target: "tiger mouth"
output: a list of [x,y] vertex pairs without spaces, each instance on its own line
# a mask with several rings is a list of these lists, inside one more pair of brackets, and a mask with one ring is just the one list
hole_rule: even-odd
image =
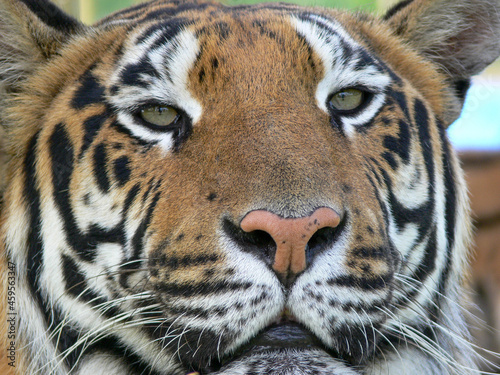
[[242,346],[234,353],[225,357],[220,361],[202,369],[198,369],[196,375],[209,375],[217,372],[227,365],[235,361],[262,353],[292,349],[300,350],[315,349],[320,349],[328,353],[330,350],[326,349],[317,337],[301,324],[294,321],[288,318],[281,318],[280,321],[276,322],[265,328],[261,331],[247,343]]

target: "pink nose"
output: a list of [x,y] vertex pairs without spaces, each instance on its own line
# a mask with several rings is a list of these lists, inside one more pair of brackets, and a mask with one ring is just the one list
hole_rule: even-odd
[[241,229],[246,232],[251,232],[257,230],[267,232],[273,239],[277,247],[273,265],[273,269],[280,274],[284,274],[290,271],[296,274],[302,271],[306,268],[306,247],[308,242],[315,233],[319,230],[326,227],[336,228],[340,222],[340,217],[333,209],[322,207],[315,210],[310,216],[299,218],[282,218],[275,214],[268,211],[262,210],[252,211],[245,216],[240,224]]

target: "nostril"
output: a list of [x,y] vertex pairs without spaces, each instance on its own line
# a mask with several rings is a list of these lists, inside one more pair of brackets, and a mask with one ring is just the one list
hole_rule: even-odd
[[276,250],[276,244],[271,235],[264,231],[260,230],[256,230],[248,233],[243,232],[240,237],[240,244],[248,249],[253,252],[258,252],[263,253],[266,262],[270,264],[274,258]]
[[263,260],[267,264],[271,266],[274,260],[277,246],[271,235],[262,230],[256,230],[249,232],[244,231],[230,220],[226,218],[223,221],[223,229],[227,236],[233,240],[238,246],[242,250],[257,256]]
[[335,228],[327,227],[321,229],[316,232],[307,243],[306,252],[306,260],[307,264],[311,264],[314,257],[327,249],[331,248],[337,240],[342,232],[343,228],[344,228],[345,220],[342,220],[339,225]]
[[260,247],[269,247],[276,246],[274,241],[270,234],[264,231],[260,230],[256,230],[249,233],[243,232],[244,233],[243,238],[244,236],[244,240],[248,242],[248,244]]

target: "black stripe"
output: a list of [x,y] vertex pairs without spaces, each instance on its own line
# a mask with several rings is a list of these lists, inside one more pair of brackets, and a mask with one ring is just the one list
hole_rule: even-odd
[[381,309],[382,310],[390,304],[390,300],[386,298],[386,299],[375,300],[370,302],[370,304],[365,303],[361,301],[355,302],[349,302],[332,299],[328,301],[329,306],[342,310],[346,313],[357,313],[380,314]]
[[335,278],[331,278],[327,280],[327,284],[331,286],[339,286],[355,288],[359,288],[365,290],[375,290],[389,288],[393,278],[393,273],[389,273],[384,275],[378,275],[372,278],[358,277],[352,275],[348,275],[342,276]]
[[124,207],[123,218],[125,221],[126,217],[126,213],[130,207],[131,207],[134,200],[137,196],[139,192],[141,187],[140,184],[135,184],[129,191],[125,200]]
[[[385,204],[381,197],[381,195],[380,191],[372,178],[369,173],[366,172],[365,175],[370,183],[373,189],[374,194],[376,197],[378,204],[383,215],[384,221],[384,228],[387,235],[387,227],[388,229],[390,224],[389,221],[389,216],[388,209]],[[375,173],[373,169],[372,172],[377,179],[380,177]],[[379,185],[381,185],[380,181],[378,179]],[[396,252],[396,251],[397,250],[393,249],[392,250]]]
[[[366,49],[362,48],[357,49],[358,56],[354,57],[358,59],[354,68],[356,70],[363,70],[368,66],[372,67],[376,67],[379,73],[383,73],[390,69],[384,63],[378,60],[374,57],[370,55],[370,54]],[[349,61],[349,60],[353,59],[355,51],[353,51],[351,46],[345,40],[343,44],[344,46],[344,55],[347,50],[350,54],[344,56],[345,61]]]
[[119,186],[123,186],[129,181],[131,173],[131,170],[129,166],[130,162],[129,158],[126,156],[122,156],[114,160],[113,164],[114,170],[114,174]]
[[141,146],[150,146],[155,144],[159,142],[158,141],[148,142],[139,137],[135,136],[129,129],[117,121],[114,121],[111,125],[114,129],[123,134],[133,139],[133,141],[137,144]]
[[[50,317],[51,327],[53,328],[62,327],[58,333],[52,336],[52,341],[61,354],[67,355],[64,361],[69,368],[73,368],[81,357],[84,343],[80,344],[76,348],[72,346],[79,340],[79,333],[68,323],[67,318],[61,312],[57,306],[52,306]],[[72,349],[70,353],[66,353],[71,347]]]
[[[410,120],[410,116],[408,106],[408,100],[406,97],[405,93],[402,91],[397,90],[391,87],[388,91],[388,98],[392,99],[392,100],[396,106],[397,104],[403,112],[404,116],[405,116],[404,120],[408,121]],[[396,75],[391,74],[391,78],[392,77],[394,81],[399,80],[399,77],[395,76]],[[391,72],[390,69],[389,72]]]
[[29,213],[28,240],[27,265],[27,279],[30,291],[37,304],[47,319],[50,314],[50,309],[46,304],[41,294],[39,284],[39,280],[43,259],[43,243],[41,231],[42,225],[41,221],[40,200],[40,193],[37,187],[36,168],[37,143],[39,138],[39,133],[36,133],[32,138],[29,143],[24,162],[25,177],[24,188],[24,193]]
[[[434,227],[426,246],[425,251],[420,264],[416,271],[411,277],[416,280],[423,282],[435,269],[436,265],[437,251],[437,229]],[[414,294],[416,293],[410,293],[410,299]]]
[[[71,176],[73,172],[74,154],[72,142],[63,124],[59,123],[55,128],[49,140],[50,153],[52,160],[52,175],[54,191],[54,197],[57,202],[61,202],[63,198],[69,198],[69,188]],[[61,209],[65,209],[68,206],[61,206]]]
[[[182,267],[189,267],[212,264],[220,261],[220,257],[216,254],[212,254],[188,255],[182,257],[178,257],[168,256],[163,253],[159,254],[161,255],[151,258],[150,263],[150,267],[163,269],[167,268],[176,270]],[[155,249],[155,253],[164,251],[167,245],[168,247],[169,241],[162,241],[160,248]]]
[[[146,327],[151,336],[158,339],[156,340],[164,346],[165,352],[172,353],[177,353],[185,368],[190,369],[186,372],[197,369],[204,374],[212,373],[212,371],[202,371],[208,366],[216,361],[217,352],[223,353],[229,344],[234,338],[230,331],[226,330],[223,335],[206,328],[201,330],[191,327],[186,327],[173,321],[166,321],[160,325],[151,325]],[[171,333],[176,333],[174,339]]]
[[[135,374],[145,374],[160,375],[156,372],[139,357],[124,346],[120,344],[119,338],[111,337],[106,337],[89,344],[89,340],[72,349],[71,353],[66,357],[65,361],[68,367],[72,369],[78,369],[77,364],[83,362],[82,358],[95,354],[102,353],[114,356],[119,360],[124,362],[128,370]],[[80,334],[66,325],[62,329],[61,335],[55,335],[54,340],[58,341],[58,350],[62,353],[72,348],[79,338]],[[63,322],[61,314],[57,311],[55,318],[55,322]]]
[[378,260],[383,260],[387,259],[388,254],[387,253],[387,249],[384,247],[377,247],[373,248],[367,247],[361,247],[353,249],[350,252],[352,256],[358,257],[363,259]]
[[[371,171],[376,180],[377,184],[375,184],[375,181],[369,177],[371,176],[367,173],[364,174],[369,178],[373,188],[375,192],[378,192],[379,190],[378,186],[383,186],[384,182],[381,176],[380,175],[380,171],[384,170],[383,169],[379,162],[374,158],[372,157],[368,158],[364,157],[365,159],[365,164],[367,167],[369,171]],[[379,171],[379,173],[376,172]]]
[[72,143],[65,129],[63,124],[58,124],[55,128],[49,140],[49,147],[52,160],[53,196],[63,220],[67,240],[73,249],[78,252],[83,259],[90,261],[94,259],[93,249],[89,249],[86,244],[82,239],[75,220],[70,202],[70,192],[69,188],[70,184],[71,176],[73,172],[73,163],[74,155]]
[[94,104],[103,103],[105,91],[103,86],[99,83],[97,78],[92,74],[92,70],[95,66],[91,66],[80,78],[80,87],[76,91],[71,102],[73,107],[76,109],[82,109],[89,105]]
[[111,319],[120,313],[117,307],[108,303],[108,299],[104,296],[101,296],[89,288],[86,277],[80,269],[74,259],[67,255],[63,254],[61,258],[62,262],[61,263],[65,285],[65,289],[67,293],[81,301],[83,301],[89,306],[96,307],[95,311],[109,319]]
[[[132,254],[127,260],[126,266],[120,267],[124,270],[129,270],[138,269],[143,264],[140,261],[144,243],[144,238],[146,235],[152,215],[160,197],[160,193],[157,193],[149,206],[145,217],[140,224],[131,240]],[[128,287],[128,279],[129,273],[123,272],[125,273],[120,274],[119,281],[120,285],[126,288]],[[132,194],[137,195],[138,191],[134,186],[129,193],[127,199],[131,198]],[[125,220],[125,214],[122,222],[122,224]]]
[[150,46],[150,50],[162,47],[170,42],[174,39],[193,22],[187,18],[180,17],[178,18],[170,19],[166,21],[160,23],[156,23],[152,26],[143,34],[142,41],[149,37],[156,32],[161,32],[161,36]]
[[78,252],[83,259],[90,261],[94,259],[95,255],[92,250],[88,248],[82,239],[75,220],[70,202],[70,193],[69,189],[71,177],[73,170],[73,160],[74,156],[72,143],[63,125],[59,123],[55,128],[49,140],[49,147],[52,160],[53,192],[53,196],[63,220],[67,240],[73,249]]
[[132,239],[132,243],[133,255],[129,260],[134,260],[139,259],[140,255],[142,252],[144,244],[144,238],[148,229],[149,229],[149,224],[151,220],[154,209],[155,209],[161,194],[159,191],[154,197],[148,208],[147,212],[145,217],[137,229]]
[[99,188],[103,193],[108,193],[110,188],[110,182],[107,171],[107,166],[108,158],[106,149],[105,145],[101,143],[96,146],[94,150],[93,159],[93,171]]
[[455,245],[455,233],[457,206],[457,191],[456,187],[457,181],[452,163],[453,159],[449,142],[446,135],[446,132],[442,124],[438,124],[443,150],[442,158],[443,162],[443,180],[444,178],[446,200],[445,207],[445,212],[447,247],[446,262],[442,272],[438,290],[443,295],[445,295],[446,285],[451,270],[453,255],[452,257],[452,252]]
[[158,283],[156,286],[159,292],[166,294],[173,297],[181,297],[185,298],[197,296],[204,296],[216,294],[221,292],[236,291],[243,291],[249,289],[252,285],[251,283],[247,282],[214,281],[212,282],[205,282],[185,284],[171,283]]
[[[46,327],[62,327],[59,335],[54,335],[53,340],[54,345],[61,353],[71,348],[78,339],[78,333],[66,324],[62,324],[64,319],[62,315],[56,306],[50,306],[43,298],[39,282],[43,256],[43,244],[41,230],[40,193],[37,187],[36,174],[36,160],[37,150],[36,150],[39,133],[37,133],[31,140],[28,147],[24,164],[26,176],[24,191],[26,197],[29,204],[29,216],[30,220],[28,238],[27,269],[27,278],[29,289],[40,310],[44,314]],[[70,369],[76,364],[81,355],[82,345],[75,349],[66,357],[65,361]],[[80,276],[73,276],[69,278],[72,285],[78,285],[81,280]],[[61,138],[61,134],[55,136],[51,137],[51,149],[57,146],[52,142]],[[63,173],[58,179],[61,184],[66,178]],[[63,264],[63,273],[65,268],[68,272],[70,267],[66,262],[66,268]],[[86,295],[87,298],[93,298],[93,295]],[[55,130],[61,132],[61,128]],[[71,293],[71,289],[67,290]]]
[[187,317],[191,316],[197,319],[207,319],[211,317],[217,316],[223,316],[228,313],[230,307],[215,309],[211,308],[211,309],[189,307],[173,305],[166,305],[162,306],[162,310],[170,316],[178,316]]
[[75,19],[65,13],[48,0],[18,0],[23,3],[43,22],[47,25],[63,33],[73,33],[80,27],[80,23]]
[[429,113],[424,103],[420,100],[416,98],[414,105],[414,121],[418,129],[419,141],[422,151],[428,179],[428,193],[429,197],[428,202],[422,209],[422,216],[420,220],[420,233],[429,229],[433,218],[435,207],[435,192],[433,188],[435,186],[436,182],[433,148],[432,146],[433,142],[430,133]]
[[111,229],[107,229],[103,228],[96,224],[92,224],[86,232],[84,241],[90,246],[94,248],[101,243],[116,243],[122,245],[125,243],[125,235],[123,226],[121,223],[116,227]]
[[146,88],[150,85],[151,77],[158,79],[161,79],[161,75],[151,63],[148,58],[144,58],[144,59],[134,64],[129,65],[125,67],[122,71],[120,75],[120,80],[122,85],[136,86],[139,87]]
[[[437,230],[435,227],[430,235],[430,236],[420,263],[418,267],[410,277],[411,280],[416,280],[416,283],[406,287],[403,285],[400,291],[404,291],[404,295],[392,302],[396,306],[401,310],[411,304],[415,300],[415,296],[422,292],[422,287],[421,282],[423,283],[436,268],[436,261],[438,256],[437,249]],[[428,301],[428,305],[424,307],[428,316],[435,321],[439,311],[439,295],[438,297],[438,301]]]
[[142,202],[145,203],[146,203],[146,201],[149,197],[150,194],[153,189],[156,191],[157,187],[158,187],[157,184],[153,184],[153,178],[149,181],[148,181],[147,185],[149,185],[147,189],[144,193],[142,197]]
[[402,10],[412,3],[413,3],[414,0],[405,0],[398,3],[387,11],[383,18],[384,21],[386,21],[393,17],[394,15]]
[[84,130],[84,137],[82,142],[82,146],[80,151],[79,158],[82,158],[86,150],[88,149],[102,127],[104,122],[107,118],[107,114],[100,114],[87,118],[83,124]]
[[63,276],[65,283],[65,290],[74,297],[86,302],[92,301],[92,305],[105,302],[104,298],[98,296],[96,293],[89,289],[85,276],[81,271],[74,260],[70,257],[64,254],[61,256],[62,264],[61,262]]
[[386,171],[381,171],[388,189],[388,202],[398,230],[402,230],[407,223],[414,223],[418,225],[418,229],[419,235],[417,239],[417,243],[421,242],[433,225],[434,197],[432,186],[432,177],[431,175],[428,187],[427,185],[429,198],[422,206],[413,209],[404,207],[398,200],[396,195],[393,190],[392,182]]
[[[365,173],[366,176],[373,188],[374,193],[384,218],[384,226],[381,230],[383,232],[385,247],[379,250],[383,251],[385,256],[388,261],[387,263],[391,268],[391,272],[399,268],[402,261],[401,254],[395,246],[387,231],[390,225],[388,207],[384,203],[381,197],[381,193],[377,187],[371,176],[367,173]],[[374,175],[378,178],[377,174],[373,171]],[[376,165],[378,163],[375,161]]]
[[[378,61],[364,48],[360,46],[354,49],[354,46],[349,43],[335,30],[330,28],[322,19],[330,20],[323,15],[319,15],[321,19],[317,19],[317,14],[306,12],[303,13],[299,14],[299,18],[304,21],[310,22],[320,29],[326,32],[325,35],[328,35],[326,42],[331,44],[330,36],[334,35],[339,38],[341,45],[335,47],[341,50],[342,53],[341,60],[346,64],[354,59],[358,59],[356,66],[354,68],[358,70],[368,66],[376,67],[381,74],[384,71],[386,67]],[[334,65],[338,64],[339,60],[333,62]]]
[[[409,125],[402,119],[399,123],[399,133],[397,138],[392,136],[385,136],[383,144],[385,149],[389,150],[390,152],[383,155],[386,160],[391,164],[387,158],[389,156],[394,160],[392,153],[398,155],[405,164],[409,164],[411,141],[411,134],[409,129]],[[392,165],[390,166],[395,169]]]
[[396,170],[398,166],[398,163],[397,163],[393,153],[387,152],[383,152],[381,156],[384,158],[389,165],[392,170]]
[[[415,100],[415,119],[419,132],[419,140],[422,148],[429,181],[428,187],[429,191],[430,199],[427,212],[422,212],[421,224],[419,230],[422,238],[425,234],[425,229],[429,230],[428,236],[429,236],[421,262],[411,277],[416,280],[424,282],[428,276],[434,272],[436,268],[436,262],[438,255],[437,228],[433,221],[433,215],[435,202],[434,191],[433,187],[436,182],[435,169],[432,150],[432,144],[429,131],[428,112],[423,103],[419,100]],[[453,231],[455,216],[455,193],[454,180],[451,171],[447,165],[448,159],[444,163],[444,181],[446,190],[446,194],[451,194],[452,203],[448,206],[449,202],[447,196],[446,209],[446,215],[450,215],[450,218],[446,217],[447,223],[447,230]],[[443,286],[444,274],[448,274],[452,258],[450,247],[446,256],[446,264],[440,279],[439,292],[444,294],[444,284]],[[404,306],[408,304],[421,289],[418,287],[409,292],[402,300],[396,303]],[[433,307],[428,307],[430,317],[434,315],[437,310]],[[443,158],[449,158],[448,147],[444,147]],[[446,144],[444,130],[440,127],[442,141]],[[448,240],[454,242],[454,234],[447,233],[447,237],[452,239]],[[447,222],[449,218],[453,221],[451,223]]]

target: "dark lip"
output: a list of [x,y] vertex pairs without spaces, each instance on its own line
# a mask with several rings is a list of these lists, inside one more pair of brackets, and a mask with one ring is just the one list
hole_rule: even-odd
[[293,348],[301,350],[311,348],[319,348],[326,350],[320,340],[306,328],[299,323],[282,317],[280,322],[275,323],[269,326],[264,329],[247,343],[241,347],[233,354],[224,358],[218,363],[199,371],[200,374],[205,375],[218,371],[222,367],[238,359],[258,353],[263,352],[280,350]]
[[272,349],[291,348],[308,348],[322,346],[322,344],[316,336],[299,323],[290,321],[286,321],[284,322],[276,323],[269,326],[255,337],[247,344],[238,351],[240,356],[244,356],[246,353],[263,351]]

